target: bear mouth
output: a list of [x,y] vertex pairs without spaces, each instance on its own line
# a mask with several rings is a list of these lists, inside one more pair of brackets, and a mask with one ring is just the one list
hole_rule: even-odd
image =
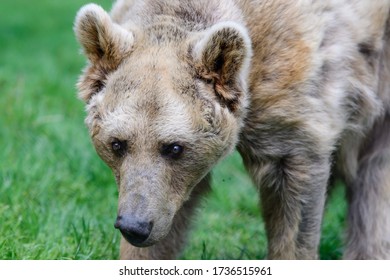
[[134,235],[124,232],[121,231],[121,235],[122,235],[124,239],[132,245],[136,247],[145,248],[143,247],[148,247],[154,245],[154,243],[152,242],[148,242],[147,238],[145,241],[144,239]]

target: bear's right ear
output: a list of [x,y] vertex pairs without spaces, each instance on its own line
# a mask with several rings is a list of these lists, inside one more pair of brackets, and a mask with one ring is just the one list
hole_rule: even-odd
[[105,58],[113,63],[123,58],[123,56],[130,52],[134,42],[134,38],[133,34],[113,22],[107,12],[101,7],[95,4],[88,4],[81,8],[77,14],[74,26],[74,31],[79,42],[82,46],[85,53],[88,58],[92,63],[96,63],[103,58]]
[[92,97],[103,88],[108,74],[116,69],[124,58],[131,52],[134,42],[134,38],[133,33],[126,30],[112,21],[108,13],[99,6],[95,4],[88,4],[80,9],[75,20],[74,29],[77,39],[83,47],[84,52],[91,63],[86,68],[80,78],[77,85],[79,92],[79,97],[83,100],[88,103]]

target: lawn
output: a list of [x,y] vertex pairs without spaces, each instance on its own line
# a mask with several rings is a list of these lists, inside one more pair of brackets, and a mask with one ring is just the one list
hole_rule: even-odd
[[[98,157],[93,149],[83,121],[85,115],[83,103],[76,98],[75,83],[85,61],[74,38],[72,28],[73,20],[78,8],[88,2],[79,0],[43,0],[39,1],[14,0],[0,2],[0,203],[0,259],[117,259],[119,252],[119,233],[112,227],[116,217],[117,189],[111,172]],[[185,259],[260,259],[266,256],[266,242],[262,220],[257,200],[258,196],[243,168],[240,157],[236,152],[216,168],[213,175],[213,192],[204,200],[190,233],[188,245],[180,258]],[[345,213],[344,192],[339,186],[332,194],[325,217],[320,251],[322,259],[336,259],[341,257]],[[100,4],[107,9],[111,6],[111,1],[101,0]]]

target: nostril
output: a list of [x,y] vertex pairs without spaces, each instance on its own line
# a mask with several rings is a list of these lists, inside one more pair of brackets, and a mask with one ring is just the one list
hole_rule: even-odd
[[142,246],[142,243],[147,240],[152,230],[153,226],[153,222],[141,222],[136,219],[132,218],[123,218],[120,216],[118,216],[114,226],[119,229],[123,236],[127,241],[135,246]]
[[115,222],[114,226],[117,230],[118,229],[122,226],[121,225],[122,216],[117,216],[116,222]]

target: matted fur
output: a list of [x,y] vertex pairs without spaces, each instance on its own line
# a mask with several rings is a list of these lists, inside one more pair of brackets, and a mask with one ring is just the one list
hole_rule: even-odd
[[[118,228],[127,233],[121,244],[121,259],[173,259],[181,250],[189,223],[200,196],[209,189],[209,172],[216,163],[237,147],[259,191],[268,240],[268,257],[272,259],[315,259],[317,255],[324,204],[330,175],[344,180],[348,190],[348,225],[345,258],[360,259],[390,259],[390,144],[390,45],[389,0],[268,1],[260,0],[120,0],[115,3],[110,15],[97,5],[91,4],[80,9],[75,22],[75,33],[89,61],[78,83],[79,95],[87,104],[87,125],[97,152],[113,170],[119,187]],[[173,145],[182,147],[182,154],[173,156],[163,151]],[[113,143],[122,143],[120,155],[113,150]],[[141,241],[133,236],[147,238]]]

